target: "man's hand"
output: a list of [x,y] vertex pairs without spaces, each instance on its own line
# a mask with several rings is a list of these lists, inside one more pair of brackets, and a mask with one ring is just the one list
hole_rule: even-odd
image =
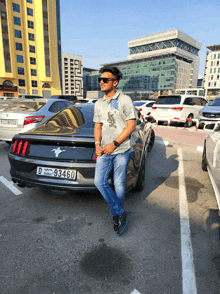
[[100,156],[104,153],[103,148],[101,148],[98,144],[96,147],[96,155],[99,156]]
[[103,152],[106,154],[111,154],[113,152],[116,147],[113,142],[112,143],[105,145],[104,149],[103,147]]

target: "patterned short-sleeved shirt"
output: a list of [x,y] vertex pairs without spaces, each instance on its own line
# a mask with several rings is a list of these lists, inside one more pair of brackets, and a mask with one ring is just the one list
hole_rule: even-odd
[[[106,144],[112,143],[121,133],[127,126],[126,122],[127,120],[136,119],[134,106],[132,101],[130,97],[126,95],[117,92],[111,99],[106,99],[105,95],[101,100],[99,100],[95,103],[94,112],[94,116],[93,121],[96,123],[102,123],[102,134],[101,145],[102,149]],[[119,147],[114,150],[111,154],[123,153],[131,148],[130,138],[127,138]]]

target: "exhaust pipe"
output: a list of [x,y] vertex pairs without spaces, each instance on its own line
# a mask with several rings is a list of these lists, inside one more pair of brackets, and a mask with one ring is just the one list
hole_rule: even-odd
[[18,181],[17,186],[21,188],[25,188],[26,186],[26,184],[24,182]]

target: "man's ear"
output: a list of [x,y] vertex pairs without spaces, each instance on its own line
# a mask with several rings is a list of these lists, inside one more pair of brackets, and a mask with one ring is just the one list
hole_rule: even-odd
[[116,80],[113,82],[114,87],[118,87],[117,86],[119,82]]

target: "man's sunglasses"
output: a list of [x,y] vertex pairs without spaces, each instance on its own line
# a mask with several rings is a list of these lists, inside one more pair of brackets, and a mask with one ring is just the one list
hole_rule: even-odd
[[98,80],[99,84],[102,80],[104,83],[108,83],[109,80],[112,80],[113,81],[117,79],[106,78],[104,77],[99,77]]

